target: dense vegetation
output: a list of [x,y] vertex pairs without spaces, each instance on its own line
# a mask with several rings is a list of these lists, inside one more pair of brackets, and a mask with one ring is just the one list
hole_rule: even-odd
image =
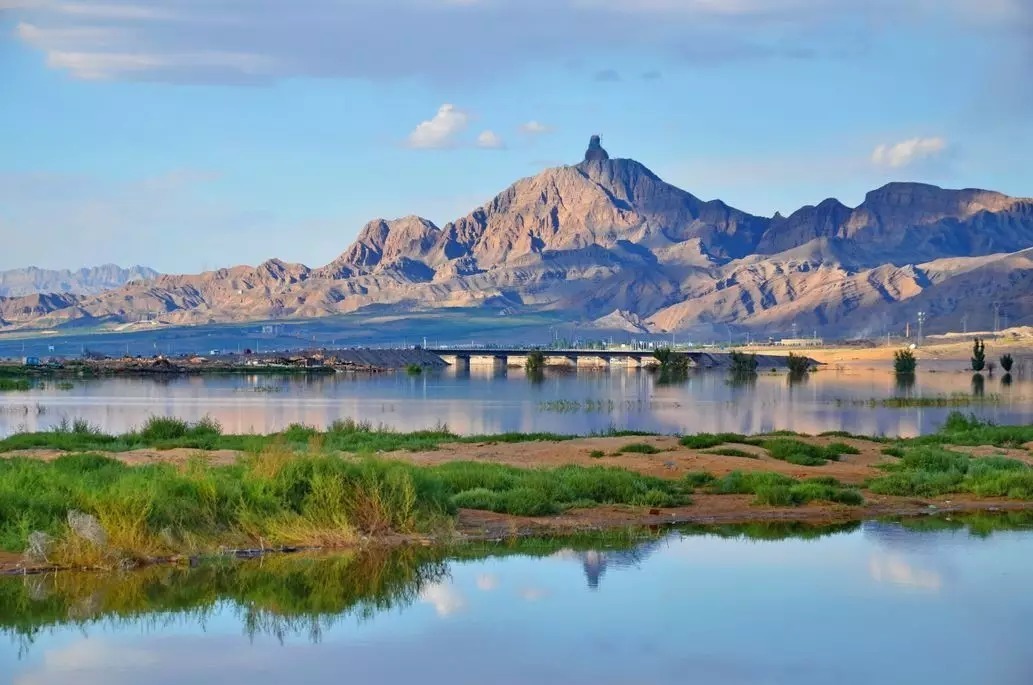
[[737,351],[732,351],[729,355],[730,364],[729,371],[733,377],[750,377],[756,374],[759,363],[756,354],[750,354]]
[[[64,456],[50,462],[26,458],[0,460],[0,547],[11,550],[24,550],[32,531],[43,531],[54,539],[53,557],[98,566],[129,556],[159,556],[178,551],[204,549],[213,541],[265,546],[348,544],[363,535],[428,532],[448,525],[457,506],[521,515],[545,515],[573,507],[613,504],[671,506],[689,503],[688,494],[682,484],[614,468],[566,466],[553,469],[522,469],[486,463],[455,462],[427,468],[373,458],[345,458],[320,454],[301,454],[274,445],[231,466],[210,466],[199,456],[182,468],[169,464],[130,466],[111,458],[89,453]],[[67,513],[72,510],[94,517],[102,532],[102,542],[81,533]]]
[[[157,416],[138,429],[118,436],[105,435],[83,420],[63,424],[51,432],[14,435],[0,442],[0,452],[32,447],[64,450],[67,454],[49,462],[27,457],[0,459],[0,548],[19,551],[30,547],[52,561],[108,567],[130,560],[201,551],[223,545],[260,546],[343,545],[364,537],[391,534],[437,534],[450,529],[459,507],[536,517],[605,504],[659,507],[687,505],[695,489],[716,494],[752,494],[757,505],[796,506],[816,501],[853,505],[864,502],[858,490],[826,477],[797,480],[776,474],[735,472],[719,479],[701,472],[680,479],[652,477],[617,468],[569,466],[533,469],[459,461],[426,468],[378,457],[375,453],[396,450],[432,450],[447,442],[497,443],[571,439],[554,434],[513,434],[460,438],[446,428],[405,434],[348,421],[336,422],[324,431],[296,424],[274,435],[223,435],[218,423],[206,419],[196,423]],[[865,485],[875,494],[931,497],[954,493],[1033,500],[1033,467],[1006,456],[972,457],[954,448],[969,445],[1019,449],[1033,442],[1033,426],[995,426],[954,412],[939,432],[914,439],[891,441],[881,451],[894,460]],[[680,437],[681,446],[733,458],[769,457],[804,467],[818,467],[859,450],[845,439],[859,438],[840,432],[823,435],[830,443],[785,431],[763,435],[701,434]],[[236,449],[244,455],[231,465],[215,465],[202,452],[183,464],[154,463],[134,467],[97,452],[115,453],[138,448]],[[649,459],[663,450],[650,442],[628,442],[613,451]],[[601,449],[590,456],[604,459]]]

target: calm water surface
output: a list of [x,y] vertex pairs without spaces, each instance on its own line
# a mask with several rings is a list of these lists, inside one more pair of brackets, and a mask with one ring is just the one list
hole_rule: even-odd
[[695,532],[656,534],[633,545],[542,542],[538,547],[465,552],[458,558],[413,551],[312,560],[277,558],[194,569],[156,569],[119,575],[0,578],[0,681],[19,685],[235,683],[446,683],[453,685],[552,683],[603,685],[689,683],[811,684],[928,683],[967,685],[1027,685],[1033,681],[1033,593],[1029,590],[1033,531],[1023,529],[976,535],[926,520],[920,530],[889,523],[869,523],[816,538],[753,539],[746,536]]
[[[268,376],[186,377],[170,379],[112,379],[76,381],[70,390],[49,381],[45,389],[0,393],[0,436],[19,430],[43,430],[65,419],[84,418],[110,432],[122,432],[142,423],[150,415],[173,415],[192,420],[209,415],[219,420],[227,432],[273,432],[296,422],[321,427],[339,418],[354,418],[405,430],[430,428],[443,423],[460,434],[484,434],[508,431],[547,431],[584,434],[614,427],[666,433],[712,431],[751,433],[782,429],[811,433],[842,429],[856,433],[911,436],[936,430],[951,409],[867,407],[866,402],[901,395],[933,397],[972,392],[971,374],[960,371],[960,363],[919,373],[915,385],[902,391],[887,368],[844,371],[829,369],[814,373],[806,382],[790,386],[784,374],[761,374],[753,384],[733,385],[722,372],[701,372],[680,383],[664,385],[648,371],[620,369],[566,373],[548,372],[540,382],[531,382],[523,371],[474,367],[471,371],[448,370],[411,377],[401,373],[366,376],[335,375],[304,378]],[[1018,379],[1006,386],[999,378],[986,379],[982,391],[993,401],[961,409],[1001,423],[1033,423],[1033,381]]]

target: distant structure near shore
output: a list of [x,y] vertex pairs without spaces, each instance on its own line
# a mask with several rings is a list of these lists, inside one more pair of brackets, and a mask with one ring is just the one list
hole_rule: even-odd
[[780,340],[777,344],[784,347],[814,347],[824,345],[824,340],[820,338],[814,337],[812,338],[785,338]]
[[605,161],[610,160],[610,158],[607,152],[601,145],[601,139],[599,135],[591,135],[589,146],[585,154],[584,162]]

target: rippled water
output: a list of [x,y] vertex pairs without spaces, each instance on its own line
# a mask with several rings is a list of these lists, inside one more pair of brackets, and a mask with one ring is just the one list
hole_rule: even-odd
[[[911,436],[936,430],[949,412],[949,408],[890,408],[866,403],[899,395],[934,397],[972,392],[972,376],[957,364],[920,372],[913,387],[901,391],[889,369],[822,370],[803,383],[791,385],[784,374],[762,373],[753,384],[735,385],[721,372],[700,372],[679,383],[661,384],[656,375],[644,370],[614,369],[607,371],[549,372],[537,383],[519,369],[472,368],[468,371],[448,370],[412,377],[399,373],[370,376],[335,375],[304,378],[268,376],[183,377],[170,379],[111,379],[76,381],[70,390],[49,381],[46,389],[0,393],[0,436],[19,430],[45,429],[65,419],[84,418],[110,432],[122,432],[142,423],[149,415],[174,415],[193,420],[209,415],[219,420],[227,432],[271,432],[296,422],[322,427],[338,418],[354,418],[409,431],[443,424],[462,434],[481,434],[508,431],[546,431],[583,434],[617,428],[661,432],[727,431],[749,433],[782,429],[813,433],[839,429],[866,434]],[[1033,381],[1018,379],[1006,386],[999,377],[986,380],[982,391],[990,401],[960,409],[1003,423],[1033,423]]]
[[19,684],[329,683],[570,684],[762,683],[825,684],[914,683],[1014,685],[1033,683],[1033,592],[1029,592],[1033,533],[1025,524],[989,533],[999,522],[983,518],[973,530],[930,519],[904,524],[872,522],[819,535],[761,527],[651,534],[632,540],[621,537],[463,548],[448,555],[424,549],[312,559],[281,557],[184,569],[160,568],[120,575],[58,575],[0,579],[0,680]]

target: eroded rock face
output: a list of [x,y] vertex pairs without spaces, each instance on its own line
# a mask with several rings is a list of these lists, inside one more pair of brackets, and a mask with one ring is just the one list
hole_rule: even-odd
[[0,328],[37,328],[156,320],[169,324],[232,322],[274,318],[309,318],[347,313],[372,305],[431,308],[480,306],[508,311],[560,311],[579,321],[598,319],[607,328],[656,332],[733,324],[779,333],[792,323],[830,335],[866,334],[906,320],[916,303],[951,327],[974,295],[1010,303],[1009,317],[1013,322],[1033,313],[1033,248],[1033,221],[1033,202],[978,190],[945,190],[934,186],[896,183],[870,193],[859,207],[851,208],[831,199],[773,219],[751,215],[716,200],[706,201],[668,183],[634,159],[610,158],[594,135],[582,163],[549,169],[517,182],[471,213],[441,227],[419,217],[371,221],[340,257],[318,270],[273,259],[257,267],[240,266],[196,275],[160,276],[90,296],[44,295],[0,299]]
[[591,135],[589,146],[585,154],[584,162],[588,162],[605,161],[610,159],[609,155],[601,145],[600,135]]

